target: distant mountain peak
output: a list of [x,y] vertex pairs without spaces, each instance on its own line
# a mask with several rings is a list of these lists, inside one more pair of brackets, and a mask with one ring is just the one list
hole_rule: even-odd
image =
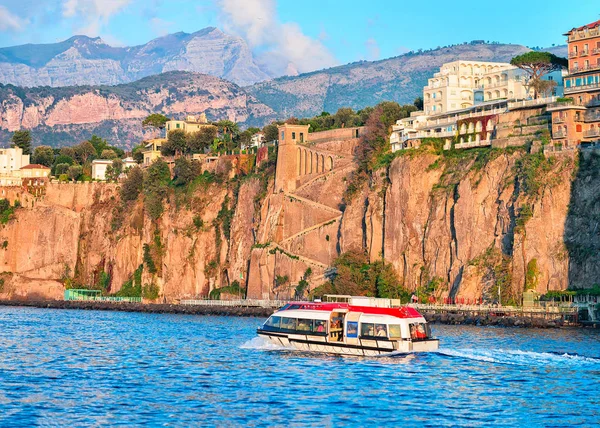
[[[76,35],[64,41],[50,44],[32,44],[0,48],[0,83],[8,83],[20,86],[58,86],[106,84],[111,85],[130,82],[146,76],[173,70],[198,72],[226,79],[240,85],[248,85],[271,77],[255,60],[250,49],[242,38],[228,34],[215,27],[208,27],[190,34],[181,31],[154,39],[143,45],[128,47],[112,47],[99,37],[90,37],[83,35]],[[78,54],[71,51],[72,47],[76,49]]]

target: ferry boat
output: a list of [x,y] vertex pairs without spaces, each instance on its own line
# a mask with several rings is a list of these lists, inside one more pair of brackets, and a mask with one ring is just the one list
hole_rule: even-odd
[[345,296],[346,302],[290,302],[277,311],[257,330],[257,334],[275,344],[287,347],[291,346],[299,350],[357,356],[376,356],[394,353],[407,353],[433,351],[439,349],[439,340],[432,337],[430,328],[425,319],[416,309],[407,306],[399,307],[391,307],[388,299],[376,299]]

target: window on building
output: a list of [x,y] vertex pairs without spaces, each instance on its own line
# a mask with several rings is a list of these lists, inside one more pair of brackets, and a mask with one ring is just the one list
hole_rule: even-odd
[[304,142],[304,134],[302,133],[300,133],[300,142]]
[[284,140],[285,139],[284,132],[285,131],[281,131],[281,140]]
[[295,140],[296,138],[296,133],[294,132],[292,132],[292,140]]
[[180,124],[178,124],[180,123],[176,124],[176,128],[180,128]]

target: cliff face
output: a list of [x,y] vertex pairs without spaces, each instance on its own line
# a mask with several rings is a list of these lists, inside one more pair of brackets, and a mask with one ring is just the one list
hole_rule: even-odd
[[[225,185],[215,184],[197,192],[187,201],[183,202],[172,195],[159,222],[152,222],[145,212],[142,200],[128,206],[126,213],[119,212],[120,203],[117,185],[97,183],[77,184],[49,184],[45,196],[35,200],[22,193],[8,195],[9,199],[19,199],[25,206],[17,210],[15,217],[0,232],[0,241],[8,243],[0,253],[0,267],[4,280],[0,297],[19,298],[61,298],[64,290],[63,283],[66,278],[78,284],[97,284],[105,274],[109,277],[108,290],[117,293],[142,265],[141,285],[153,283],[160,287],[161,298],[168,300],[206,296],[212,290],[227,284],[229,279],[244,277],[252,243],[253,201],[260,186],[257,180],[249,180],[239,187],[238,197],[241,204],[235,214],[229,240],[225,238],[222,228],[213,224],[226,199],[234,197]],[[156,271],[155,275],[150,271],[146,252],[151,255]]]
[[[332,169],[299,179],[297,190],[289,193],[273,193],[272,179],[265,192],[264,183],[255,178],[242,181],[239,187],[214,183],[187,196],[172,194],[162,217],[155,223],[148,218],[142,198],[120,213],[118,186],[109,184],[49,184],[45,195],[37,199],[16,189],[4,189],[3,197],[20,200],[22,206],[0,231],[1,298],[40,297],[61,298],[65,279],[93,285],[108,275],[110,292],[118,291],[142,265],[141,284],[157,284],[165,300],[208,296],[211,290],[239,282],[251,298],[293,298],[303,277],[313,288],[325,281],[323,274],[340,253],[352,250],[367,251],[372,261],[382,259],[391,264],[407,289],[433,292],[438,299],[447,297],[518,302],[525,287],[543,292],[571,287],[590,287],[600,281],[600,176],[600,155],[590,152],[565,154],[548,158],[518,150],[496,150],[460,153],[452,156],[407,152],[382,169],[344,207],[342,198],[350,175],[355,166],[350,155],[351,146],[329,141],[307,147],[314,154],[327,153],[333,157]],[[149,272],[148,258],[152,258],[156,272]]]
[[229,35],[212,26],[191,34],[182,33],[170,34],[153,40],[143,45],[131,47],[111,47],[98,38],[91,38],[84,36],[75,36],[65,41],[52,44],[43,44],[0,48],[0,82],[29,87],[40,86],[50,86],[55,87],[77,85],[113,85],[131,82],[147,76],[175,70],[196,72],[226,79],[237,84],[244,85],[268,79],[269,75],[259,67],[246,43],[242,38]]
[[171,117],[181,117],[187,114],[197,114],[205,112],[210,119],[226,119],[250,124],[256,122],[262,123],[275,114],[270,108],[256,101],[236,85],[212,76],[182,72],[172,72],[146,78],[131,84],[108,87],[26,88],[0,87],[0,140],[3,132],[7,140],[9,132],[24,128],[31,129],[36,143],[54,145],[68,145],[83,141],[94,133],[124,147],[131,147],[145,138],[156,137],[156,131],[141,128],[141,120],[152,113],[161,113]]

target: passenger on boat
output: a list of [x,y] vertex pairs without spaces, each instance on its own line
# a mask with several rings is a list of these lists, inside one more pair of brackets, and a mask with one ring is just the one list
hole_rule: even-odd
[[377,337],[386,337],[386,333],[382,325],[378,325],[377,328]]
[[325,326],[323,321],[317,321],[318,324],[317,327],[316,331],[319,332],[324,332],[325,330]]
[[306,331],[310,330],[310,328],[308,324],[305,320],[299,320],[298,325],[298,330]]

